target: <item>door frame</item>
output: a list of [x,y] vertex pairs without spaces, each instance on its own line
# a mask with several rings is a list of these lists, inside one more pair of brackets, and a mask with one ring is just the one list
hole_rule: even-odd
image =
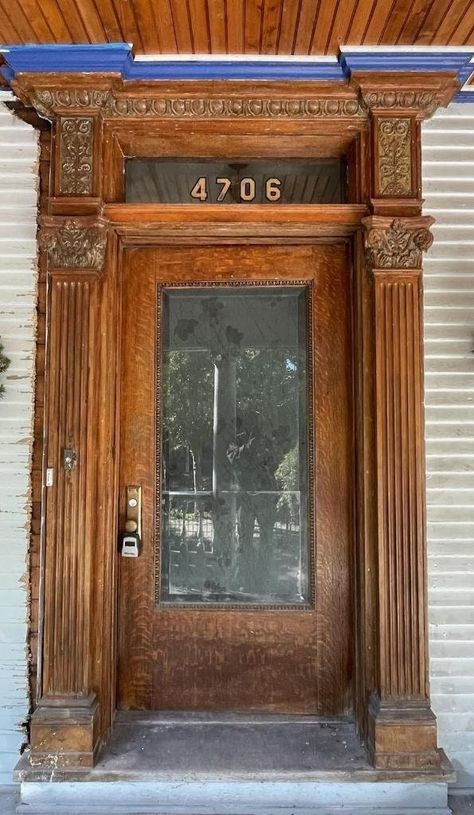
[[[117,488],[118,368],[120,343],[121,263],[124,247],[214,240],[258,242],[350,239],[354,258],[356,525],[354,580],[355,638],[355,718],[376,768],[439,772],[441,760],[436,744],[436,722],[430,707],[428,683],[422,356],[422,251],[431,245],[430,219],[421,215],[420,121],[453,96],[456,86],[452,73],[354,74],[350,83],[310,82],[267,83],[227,82],[123,82],[112,76],[22,74],[13,83],[17,95],[53,122],[51,194],[39,225],[39,245],[48,267],[45,420],[45,467],[54,472],[53,486],[44,489],[41,596],[41,664],[36,705],[31,722],[31,750],[35,765],[72,767],[92,766],[112,724],[115,710],[116,664]],[[206,146],[207,155],[281,155],[323,155],[327,149],[347,152],[351,205],[255,205],[243,206],[129,205],[122,203],[124,155],[144,155],[159,146],[186,156],[192,144]]]

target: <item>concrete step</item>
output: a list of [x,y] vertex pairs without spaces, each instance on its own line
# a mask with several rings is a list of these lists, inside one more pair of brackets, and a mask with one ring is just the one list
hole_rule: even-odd
[[22,784],[21,801],[17,809],[18,815],[251,815],[380,815],[450,815],[447,799],[447,784],[443,782],[346,782],[342,781],[318,782],[293,779],[247,781],[229,777],[192,780],[172,778],[167,781],[147,782],[26,782]]
[[447,761],[436,775],[421,771],[383,771],[372,768],[351,720],[309,716],[185,713],[122,712],[117,715],[111,736],[94,768],[78,770],[54,766],[37,767],[26,752],[17,766],[16,775],[21,784],[21,802],[17,810],[19,815],[337,815],[448,815],[447,784],[452,778],[452,769]]

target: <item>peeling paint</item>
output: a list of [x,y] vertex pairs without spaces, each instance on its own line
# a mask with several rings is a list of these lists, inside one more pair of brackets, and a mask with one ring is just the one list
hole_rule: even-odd
[[[8,201],[8,218],[9,240],[0,243],[0,334],[7,354],[12,360],[12,366],[5,378],[6,393],[0,404],[2,435],[3,441],[0,445],[0,483],[3,487],[0,515],[0,537],[5,540],[14,538],[14,547],[4,547],[2,571],[11,574],[11,583],[2,580],[0,591],[0,604],[15,613],[11,590],[17,586],[23,591],[14,596],[18,614],[12,616],[20,622],[12,624],[0,616],[0,662],[8,660],[7,676],[13,678],[15,691],[3,698],[0,708],[0,730],[17,738],[17,751],[0,754],[0,783],[11,783],[11,772],[25,743],[29,710],[28,689],[28,668],[31,656],[26,637],[29,612],[27,600],[30,581],[27,562],[31,519],[30,468],[33,434],[34,370],[36,319],[37,266],[35,245],[29,234],[33,236],[36,226],[36,210],[34,203],[38,187],[38,143],[36,131],[18,119],[0,101],[0,171],[8,163],[8,176],[0,175],[0,201]],[[21,182],[13,189],[16,169],[21,175]],[[24,561],[21,575],[17,577],[19,560]],[[23,710],[14,720],[11,712],[19,708]],[[29,238],[15,237],[18,230]],[[25,487],[18,489],[18,481],[24,481]]]

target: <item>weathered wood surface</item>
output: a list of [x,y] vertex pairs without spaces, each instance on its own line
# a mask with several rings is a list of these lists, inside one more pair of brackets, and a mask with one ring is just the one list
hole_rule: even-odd
[[[141,483],[143,495],[143,553],[138,560],[121,560],[119,706],[124,708],[270,710],[341,715],[351,708],[352,643],[351,586],[352,557],[351,332],[350,310],[351,270],[345,244],[297,247],[218,247],[133,250],[125,255],[122,352],[121,462],[120,493],[123,498],[127,484]],[[314,472],[309,474],[313,487],[314,537],[310,542],[314,559],[314,610],[198,610],[155,607],[155,489],[156,410],[155,339],[157,331],[157,284],[188,281],[192,284],[230,281],[252,284],[256,279],[277,285],[279,281],[304,280],[314,288],[310,330],[313,339],[314,435]]]

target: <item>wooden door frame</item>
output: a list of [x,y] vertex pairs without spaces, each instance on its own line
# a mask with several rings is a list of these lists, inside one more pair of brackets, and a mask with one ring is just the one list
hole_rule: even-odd
[[[54,471],[54,485],[45,489],[42,555],[41,671],[37,702],[31,721],[31,759],[35,765],[77,768],[92,765],[112,724],[115,710],[116,638],[118,369],[120,341],[120,267],[123,247],[174,241],[269,241],[276,236],[289,241],[351,239],[354,249],[356,511],[355,576],[355,719],[376,768],[439,772],[441,758],[436,746],[436,721],[430,707],[428,687],[422,357],[422,251],[429,247],[431,218],[421,217],[420,121],[450,100],[457,87],[453,74],[354,74],[350,83],[126,82],[105,75],[23,74],[14,82],[16,94],[53,123],[51,195],[39,225],[39,245],[48,265],[47,370],[44,465]],[[274,205],[225,206],[131,205],[121,203],[124,154],[150,155],[157,143],[178,154],[192,142],[210,145],[208,154],[258,150],[259,139],[267,155],[289,155],[296,149],[307,156],[312,143],[315,156],[327,149],[328,135],[335,150],[348,151],[351,204],[330,206]],[[66,460],[64,449],[74,449],[72,468]]]

